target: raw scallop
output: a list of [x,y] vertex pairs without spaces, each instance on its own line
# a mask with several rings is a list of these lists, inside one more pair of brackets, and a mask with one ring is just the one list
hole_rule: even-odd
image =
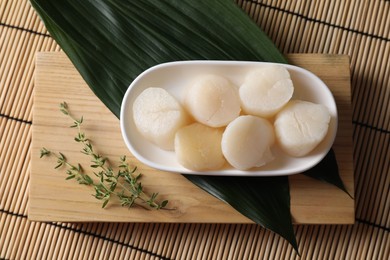
[[272,125],[265,119],[249,115],[244,116],[240,116],[230,123],[225,130],[222,139],[222,151],[227,161],[235,168],[242,170],[247,170],[253,167],[260,167],[273,160],[274,157],[271,151],[271,147],[274,143],[275,138]]
[[328,109],[323,105],[305,101],[296,100],[294,101],[290,101],[284,109],[277,115],[274,123],[276,136],[280,146],[287,153],[292,156],[299,157],[307,155],[310,152],[324,139],[328,131],[330,119],[331,118]]
[[221,148],[222,129],[209,127],[199,123],[195,123],[182,128],[176,133],[175,142],[175,150],[177,159],[180,164],[186,168],[197,171],[212,170],[219,169],[224,165],[226,161],[223,156]]
[[148,140],[165,150],[173,150],[174,146],[174,137],[177,130],[189,122],[189,116],[175,98],[164,89],[151,87],[144,90],[136,99],[133,104],[133,116],[135,124],[139,132]]
[[225,126],[239,115],[241,110],[240,105],[240,101],[237,88],[229,82],[230,81],[223,77],[215,75],[203,75],[194,80],[187,90],[185,100],[185,104],[190,114],[199,122],[212,127],[218,127]]
[[263,117],[271,117],[277,113],[291,98],[294,91],[294,87],[289,73],[285,67],[273,65],[259,68],[249,72],[239,90],[239,94],[243,111],[248,114]]

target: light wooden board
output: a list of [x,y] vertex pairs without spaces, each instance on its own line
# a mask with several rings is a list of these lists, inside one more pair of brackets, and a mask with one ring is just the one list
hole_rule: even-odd
[[[37,53],[34,95],[31,165],[28,218],[35,221],[53,221],[70,222],[77,221],[150,222],[246,223],[252,222],[227,205],[197,187],[179,174],[158,171],[143,165],[132,157],[122,141],[118,120],[91,91],[66,56],[59,52]],[[126,209],[114,201],[105,209],[101,209],[101,203],[92,196],[93,190],[72,180],[65,181],[66,176],[63,169],[54,169],[56,162],[54,158],[38,158],[41,147],[63,152],[70,161],[89,165],[89,159],[79,152],[81,148],[73,139],[76,133],[75,129],[69,127],[71,120],[59,112],[58,107],[62,101],[68,102],[71,112],[77,117],[84,116],[84,130],[100,153],[106,154],[112,162],[117,161],[120,155],[126,155],[139,169],[144,174],[142,182],[147,190],[151,192],[159,191],[162,199],[168,199],[175,210],[148,211],[138,208]],[[327,83],[335,96],[339,111],[339,129],[334,147],[339,165],[341,176],[350,194],[354,193],[353,164],[353,156],[350,98],[349,56],[309,54],[288,55],[291,63],[309,69]],[[345,193],[331,185],[298,174],[289,177],[291,194],[291,210],[294,223],[337,224],[350,224],[354,222],[354,201]]]

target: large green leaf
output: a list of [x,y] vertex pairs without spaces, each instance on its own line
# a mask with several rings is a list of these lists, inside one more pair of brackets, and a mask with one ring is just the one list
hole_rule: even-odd
[[266,223],[267,228],[279,234],[286,239],[291,242],[296,250],[295,237],[292,228],[291,217],[289,222],[285,216],[290,215],[290,204],[289,206],[290,196],[288,182],[288,177],[284,176],[280,177],[274,177],[252,178],[248,182],[248,177],[230,177],[210,176],[189,175],[186,177],[200,187],[208,191],[213,195],[222,200],[228,203],[244,215],[256,222],[262,224]]
[[[93,1],[65,0],[30,0],[42,19],[50,33],[65,52],[93,91],[115,115],[119,117],[120,106],[124,94],[131,81],[144,70],[154,65],[168,61],[196,59],[268,61],[286,63],[286,60],[267,37],[232,0],[165,0],[97,0]],[[225,201],[256,222],[282,235],[297,249],[296,243],[291,223],[288,178],[221,178],[202,176],[188,176],[187,178],[213,195]]]
[[333,149],[331,149],[322,161],[316,165],[312,168],[308,170],[303,173],[305,175],[331,184],[337,187],[345,192],[352,198],[352,196],[347,190],[339,174],[337,161]]
[[270,61],[286,63],[286,60],[267,37],[231,0],[198,1],[182,0],[158,1],[134,1],[108,0],[88,1],[62,0],[56,1],[32,0],[32,4],[44,22],[49,32],[69,57],[91,88],[113,113],[119,117],[121,100],[125,91],[133,79],[144,70],[154,65],[165,62],[179,60],[199,59],[230,60],[251,60]]

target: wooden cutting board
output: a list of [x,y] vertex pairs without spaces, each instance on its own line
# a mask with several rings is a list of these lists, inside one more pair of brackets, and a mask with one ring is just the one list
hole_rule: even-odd
[[[158,171],[143,165],[132,156],[125,146],[120,133],[119,121],[91,91],[67,57],[61,52],[37,53],[34,95],[31,166],[28,218],[35,221],[59,221],[63,222],[84,221],[133,222],[186,222],[209,223],[252,223],[252,221],[243,216],[231,207],[215,198],[194,185],[179,174]],[[39,158],[41,147],[64,153],[71,162],[80,162],[88,169],[89,158],[80,153],[81,146],[72,140],[76,134],[75,128],[68,128],[73,122],[59,111],[59,103],[67,101],[72,114],[76,117],[84,116],[84,131],[92,141],[98,152],[107,156],[113,162],[118,161],[121,155],[126,155],[138,168],[143,173],[142,182],[146,190],[152,192],[158,191],[162,199],[168,199],[175,210],[148,211],[140,208],[123,208],[115,201],[111,202],[106,209],[101,209],[101,201],[96,200],[92,195],[94,191],[89,187],[77,184],[75,180],[65,180],[65,169],[53,169],[57,161],[53,158]],[[295,54],[287,56],[291,63],[305,68],[317,74],[331,89],[336,99],[339,111],[339,130],[334,147],[339,165],[341,176],[350,194],[354,194],[352,128],[351,121],[349,56],[308,54]],[[290,177],[291,209],[294,223],[339,224],[350,224],[354,222],[354,201],[347,194],[331,185],[298,174]]]

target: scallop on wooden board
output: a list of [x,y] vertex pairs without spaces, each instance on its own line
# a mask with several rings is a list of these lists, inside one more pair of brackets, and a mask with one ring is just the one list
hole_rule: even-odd
[[[275,176],[296,174],[304,171],[312,167],[322,160],[332,146],[336,135],[338,117],[336,104],[332,93],[323,81],[308,70],[292,65],[261,62],[231,61],[180,61],[161,64],[153,67],[140,74],[129,87],[123,99],[121,108],[120,123],[123,138],[130,152],[139,160],[149,166],[160,170],[185,174],[210,175],[251,176]],[[178,163],[174,151],[163,150],[147,140],[138,132],[134,122],[132,109],[135,99],[146,89],[152,87],[162,88],[166,90],[181,103],[183,103],[186,90],[193,79],[201,75],[210,74],[218,75],[226,78],[233,84],[238,87],[243,83],[247,74],[255,69],[274,65],[283,66],[288,70],[294,85],[294,93],[292,98],[321,104],[328,108],[330,115],[329,129],[323,141],[312,151],[304,157],[291,157],[276,145],[271,148],[275,159],[263,166],[245,170],[236,169],[227,164],[221,169],[210,171],[195,171],[187,169]]]

